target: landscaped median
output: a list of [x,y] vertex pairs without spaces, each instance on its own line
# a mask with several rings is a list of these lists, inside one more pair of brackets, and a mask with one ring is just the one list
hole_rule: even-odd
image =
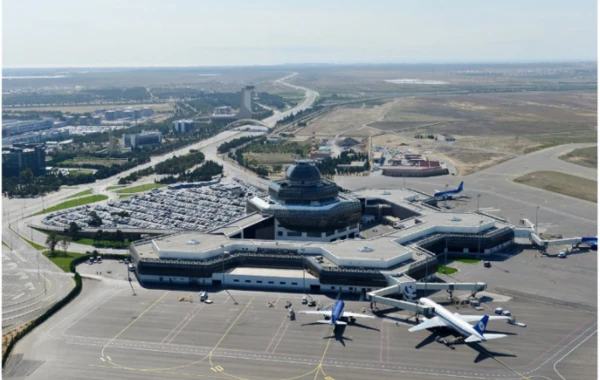
[[44,214],[61,210],[93,203],[101,201],[108,199],[108,196],[104,195],[93,195],[91,196],[83,197],[63,202],[57,205],[43,210],[30,216],[34,216]]
[[128,194],[142,192],[156,188],[159,188],[165,186],[167,186],[163,184],[149,183],[150,184],[145,184],[128,188],[127,188],[120,190],[115,191],[120,194]]

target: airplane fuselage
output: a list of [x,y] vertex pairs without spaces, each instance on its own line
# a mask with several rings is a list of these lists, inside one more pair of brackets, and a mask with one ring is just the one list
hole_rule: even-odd
[[431,300],[426,298],[421,298],[418,302],[422,304],[433,308],[434,315],[438,317],[442,320],[450,327],[462,335],[466,337],[475,336],[484,342],[487,341],[485,337],[474,329],[470,324],[457,317],[451,312],[442,306]]
[[341,320],[343,316],[344,303],[342,300],[338,300],[335,304],[331,315],[330,323],[335,325],[337,320]]

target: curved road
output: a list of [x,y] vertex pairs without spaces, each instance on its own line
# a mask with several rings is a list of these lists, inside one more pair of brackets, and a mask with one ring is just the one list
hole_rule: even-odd
[[[74,188],[64,188],[47,196],[27,199],[9,198],[2,198],[3,217],[3,239],[11,248],[2,245],[4,262],[3,270],[4,283],[3,326],[5,332],[40,315],[49,307],[67,294],[75,286],[71,275],[62,271],[20,237],[21,236],[43,245],[46,235],[27,227],[28,216],[59,203],[66,198],[90,187],[94,194],[107,194],[106,187],[115,184],[117,179],[131,173],[157,164],[175,156],[185,154],[191,149],[200,149],[204,151],[207,158],[221,162],[230,175],[239,177],[255,185],[265,184],[253,174],[221,160],[215,152],[220,143],[248,134],[236,131],[226,131],[208,139],[160,156],[152,157],[150,162],[136,167],[112,177]],[[285,112],[278,112],[263,121],[273,127],[280,120],[293,113],[299,112],[311,107],[319,94],[309,89],[284,82],[299,73],[293,73],[275,81],[278,84],[305,91],[305,99],[295,107]],[[70,251],[83,252],[90,250],[90,247],[73,243],[69,248]],[[153,182],[153,177],[147,177],[137,183]],[[98,249],[102,252],[114,252],[120,250]]]

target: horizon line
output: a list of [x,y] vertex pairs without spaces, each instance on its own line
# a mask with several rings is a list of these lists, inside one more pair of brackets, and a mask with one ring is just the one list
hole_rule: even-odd
[[597,63],[597,58],[595,59],[573,59],[557,60],[553,59],[525,60],[481,60],[459,61],[425,61],[403,62],[355,62],[341,63],[319,62],[264,64],[214,65],[184,64],[165,64],[115,65],[92,65],[84,64],[80,65],[66,64],[48,65],[50,64],[32,65],[4,66],[2,69],[66,69],[72,68],[83,69],[87,68],[92,69],[127,68],[240,68],[263,67],[300,66],[370,66],[393,65],[448,65],[471,64],[504,64],[549,63]]

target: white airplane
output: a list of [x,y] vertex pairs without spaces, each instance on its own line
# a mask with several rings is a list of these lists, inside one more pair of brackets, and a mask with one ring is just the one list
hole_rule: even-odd
[[[503,338],[507,336],[506,334],[486,334],[485,330],[488,320],[508,320],[512,318],[501,316],[491,316],[485,315],[482,317],[478,315],[461,315],[457,313],[452,313],[442,306],[431,300],[426,298],[420,298],[419,304],[433,308],[434,317],[429,319],[425,318],[423,322],[418,325],[411,328],[407,331],[411,332],[438,327],[448,327],[454,329],[462,335],[468,337],[464,341],[468,343],[479,342],[485,342],[488,340]],[[473,326],[468,322],[478,322]]]
[[376,318],[373,316],[357,313],[347,312],[343,311],[345,305],[342,300],[338,300],[333,307],[332,310],[306,311],[299,311],[300,314],[306,314],[321,315],[325,316],[325,320],[318,320],[317,323],[329,324],[334,325],[347,325],[349,320],[356,318]]

